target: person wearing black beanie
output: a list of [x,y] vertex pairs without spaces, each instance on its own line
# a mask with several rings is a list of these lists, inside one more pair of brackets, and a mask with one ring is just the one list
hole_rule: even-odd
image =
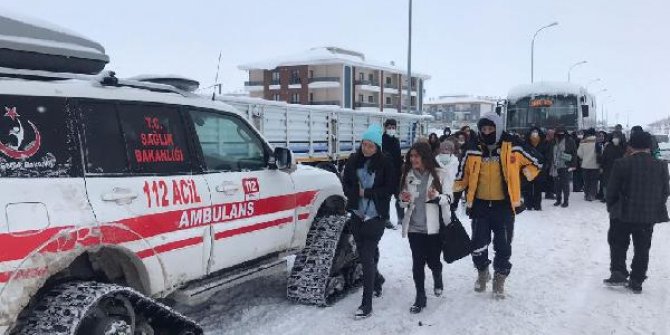
[[[668,170],[668,164],[653,157],[650,153],[652,146],[652,136],[648,133],[638,130],[631,133],[629,144],[630,152],[628,156],[615,161],[608,183],[606,191],[607,206],[610,218],[610,227],[608,233],[608,243],[610,247],[610,277],[603,281],[606,286],[626,286],[635,293],[640,294],[642,290],[642,284],[646,278],[649,260],[649,251],[651,246],[654,224],[670,221],[668,214],[666,203],[670,194],[670,180]],[[626,263],[627,253],[632,236],[634,247],[634,255],[629,272]]]

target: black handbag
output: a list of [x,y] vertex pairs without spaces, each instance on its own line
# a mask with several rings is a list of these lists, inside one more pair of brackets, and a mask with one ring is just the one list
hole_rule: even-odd
[[440,206],[440,229],[439,233],[443,258],[448,264],[452,263],[471,254],[472,248],[472,243],[469,235],[459,220],[453,220],[447,225],[444,224],[442,217],[442,209]]

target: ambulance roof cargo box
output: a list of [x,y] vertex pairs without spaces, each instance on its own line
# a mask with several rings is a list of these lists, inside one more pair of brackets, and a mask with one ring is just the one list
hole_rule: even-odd
[[105,66],[109,62],[109,58],[105,53],[103,46],[91,40],[51,24],[21,17],[15,14],[0,13],[0,67],[17,69],[40,70],[46,71],[85,74],[98,74]]

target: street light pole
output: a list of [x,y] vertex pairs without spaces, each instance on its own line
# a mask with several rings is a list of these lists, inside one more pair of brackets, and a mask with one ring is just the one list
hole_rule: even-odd
[[568,82],[572,81],[571,80],[571,71],[576,67],[580,65],[582,65],[587,63],[587,61],[581,61],[574,64],[569,68],[568,75]]
[[585,88],[588,90],[588,87],[593,84],[597,82],[600,82],[601,80],[601,78],[597,78],[595,79],[590,81],[590,82],[586,84]]
[[550,24],[542,27],[536,31],[533,37],[531,44],[531,83],[535,82],[534,81],[534,45],[535,39],[539,32],[543,30],[544,29],[558,25],[558,22],[554,22]]
[[[408,32],[408,60],[407,79],[408,83],[407,98],[407,112],[411,114],[411,91],[412,87],[411,76],[411,61],[412,39],[412,0],[409,0],[409,18],[408,23],[409,21]],[[402,86],[402,83],[400,85]]]

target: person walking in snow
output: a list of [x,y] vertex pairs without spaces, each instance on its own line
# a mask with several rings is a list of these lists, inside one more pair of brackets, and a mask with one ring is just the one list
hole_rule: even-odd
[[606,194],[607,187],[613,166],[615,161],[621,158],[625,155],[625,148],[623,144],[623,139],[621,134],[614,132],[610,141],[605,147],[602,154],[601,159],[602,176],[603,184],[603,194]]
[[[649,257],[654,225],[660,223],[669,221],[666,203],[670,194],[668,167],[667,163],[654,158],[651,154],[652,144],[652,137],[649,133],[638,131],[631,134],[629,142],[630,156],[615,161],[606,190],[607,205],[610,218],[610,228],[608,232],[608,242],[610,246],[610,268],[611,276],[603,281],[606,285],[615,286],[626,286],[635,293],[642,293],[642,284],[645,280],[648,267]],[[627,269],[626,257],[631,237],[634,245],[634,253],[630,273]]]
[[581,161],[581,167],[584,184],[585,201],[595,201],[598,187],[599,171],[600,168],[597,161],[596,144],[596,134],[595,129],[591,128],[584,133],[584,138],[580,143],[577,152],[577,154]]
[[[584,180],[581,165],[581,160],[577,156],[577,161],[578,163],[572,173],[573,192],[584,192]],[[584,138],[584,132],[580,130],[580,131],[575,132],[571,135],[576,145],[577,149]]]
[[553,205],[565,208],[569,207],[570,187],[570,182],[572,179],[572,175],[577,165],[577,148],[575,143],[571,136],[566,132],[565,128],[559,127],[555,133],[555,137],[549,157],[548,165],[550,165],[549,170],[550,175],[554,177],[554,181],[556,201]]
[[466,197],[466,212],[472,220],[473,263],[478,271],[478,275],[475,285],[475,292],[484,292],[490,279],[488,250],[492,232],[495,255],[493,263],[494,270],[493,293],[496,298],[504,298],[504,283],[511,270],[512,265],[510,261],[512,249],[511,245],[513,236],[515,215],[523,211],[520,186],[521,172],[530,182],[536,178],[542,167],[542,162],[532,149],[528,147],[518,138],[504,132],[501,118],[496,113],[488,113],[480,118],[478,125],[479,135],[476,141],[472,141],[460,166],[454,185],[454,192],[468,189]]
[[[382,137],[382,151],[388,155],[392,161],[395,174],[395,185],[400,185],[400,178],[403,161],[400,146],[400,142],[397,136],[397,121],[391,118],[386,120],[384,123],[384,133]],[[394,192],[395,200],[395,207],[398,220],[397,224],[401,224],[404,212],[400,205],[398,186]],[[395,225],[387,218],[386,228],[395,229]]]
[[[553,200],[556,199],[555,194],[554,178],[549,172],[550,164],[544,164],[545,170],[545,199],[549,199]],[[545,158],[547,162],[551,160],[551,152],[555,138],[555,134],[556,130],[555,127],[547,129],[545,140],[546,145],[548,150],[547,155]]]
[[441,296],[443,290],[441,254],[440,225],[449,222],[448,211],[452,196],[451,189],[453,182],[453,177],[449,177],[447,170],[443,169],[435,159],[432,149],[428,143],[415,143],[409,151],[409,160],[405,162],[401,179],[402,190],[401,194],[402,206],[407,208],[403,222],[403,237],[408,237],[411,251],[413,264],[412,268],[416,294],[415,300],[409,311],[414,314],[419,313],[426,307],[425,276],[425,267],[428,266],[432,272],[435,296]]
[[598,164],[600,167],[598,175],[598,187],[597,192],[596,199],[600,200],[605,203],[604,196],[604,186],[605,182],[603,177],[602,158],[603,153],[605,148],[610,142],[610,138],[608,134],[604,131],[597,132],[596,149],[596,155]]
[[[530,210],[536,210],[541,211],[542,193],[546,184],[546,177],[548,169],[548,165],[544,164],[539,176],[532,181],[526,183],[524,193],[524,200],[526,208]],[[549,145],[545,142],[544,135],[539,127],[533,127],[528,134],[526,138],[526,144],[534,148],[542,160],[546,161],[550,150]]]
[[396,189],[396,176],[391,159],[382,152],[382,127],[373,123],[363,135],[361,144],[357,151],[350,156],[344,169],[342,182],[344,192],[347,198],[347,209],[351,214],[349,225],[354,237],[363,270],[363,291],[362,302],[355,314],[355,319],[370,317],[372,311],[372,295],[381,296],[384,279],[376,268],[379,257],[378,244],[384,232],[385,223],[389,216],[389,210],[391,197]]
[[[455,138],[451,137],[441,143],[440,153],[437,157],[437,160],[441,168],[446,171],[448,177],[451,180],[448,186],[453,186],[453,181],[458,171],[459,163],[459,159],[457,152],[458,143]],[[456,214],[456,210],[458,209],[458,203],[460,200],[462,192],[452,194],[452,202],[450,206],[450,222],[458,221],[460,222]]]

